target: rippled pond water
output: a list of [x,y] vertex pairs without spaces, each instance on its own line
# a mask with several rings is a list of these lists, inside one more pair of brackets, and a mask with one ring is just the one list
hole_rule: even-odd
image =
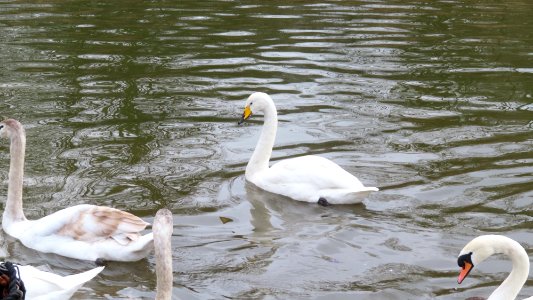
[[[533,257],[533,4],[526,1],[31,1],[0,0],[0,114],[18,119],[26,126],[28,141],[24,196],[26,215],[33,219],[74,204],[93,203],[128,210],[151,222],[157,209],[165,206],[173,212],[174,297],[193,299],[464,299],[471,296],[488,296],[510,271],[510,262],[499,256],[478,267],[462,285],[457,285],[457,253],[474,236],[491,233],[503,234],[518,240]],[[255,90],[270,93],[278,106],[280,121],[273,160],[310,153],[329,157],[369,185],[381,187],[360,205],[325,207],[288,200],[245,184],[244,168],[254,148],[263,121],[259,115],[243,126],[236,126],[246,97]],[[135,263],[112,263],[76,295],[76,299],[110,299],[153,298],[155,286],[154,257]],[[91,268],[94,264],[35,252],[2,233],[5,259],[38,265],[64,275]],[[5,199],[9,149],[5,140],[0,147],[1,193]],[[533,296],[533,280],[529,280],[519,297]]]

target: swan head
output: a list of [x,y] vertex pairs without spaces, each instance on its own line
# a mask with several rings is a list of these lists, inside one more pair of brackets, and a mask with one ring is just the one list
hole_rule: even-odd
[[273,101],[269,95],[265,93],[261,92],[256,92],[251,94],[246,101],[245,106],[241,120],[240,119],[239,124],[241,124],[246,120],[251,117],[254,113],[263,112],[267,109],[268,106],[273,105]]
[[467,277],[474,266],[479,264],[492,255],[496,253],[502,253],[503,251],[499,249],[501,245],[508,242],[509,238],[497,235],[483,235],[475,238],[468,243],[461,251],[458,257],[458,265],[462,268],[458,278],[458,282],[459,284]]
[[23,133],[23,128],[21,124],[21,123],[14,119],[6,119],[0,122],[0,137],[3,138],[10,138],[16,134],[20,134]]

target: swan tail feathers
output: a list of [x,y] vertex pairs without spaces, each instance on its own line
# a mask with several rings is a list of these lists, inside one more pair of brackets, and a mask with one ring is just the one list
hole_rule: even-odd
[[65,286],[69,286],[73,288],[77,289],[83,285],[85,283],[97,276],[104,268],[104,266],[94,268],[85,272],[77,274],[66,276],[63,279],[63,283]]
[[133,242],[130,248],[131,251],[137,253],[140,257],[141,258],[145,257],[152,251],[154,247],[153,238],[153,232],[149,232],[151,233],[138,237],[140,238]]
[[368,191],[379,191],[379,188],[375,187],[366,187],[364,188]]
[[336,189],[322,190],[320,194],[320,198],[324,198],[331,204],[354,204],[359,203],[369,194],[374,191],[378,191],[378,188],[372,187],[363,187],[365,188],[349,189]]
[[60,281],[55,283],[62,287],[58,290],[46,293],[47,294],[40,295],[32,299],[40,300],[63,299],[69,299],[79,288],[99,274],[105,267],[101,266],[87,271],[82,273],[61,277]]

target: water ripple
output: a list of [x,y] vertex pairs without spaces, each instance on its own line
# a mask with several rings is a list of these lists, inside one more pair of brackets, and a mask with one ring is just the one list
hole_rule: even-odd
[[[373,1],[323,1],[303,3],[239,3],[228,1],[186,2],[118,2],[53,1],[45,4],[22,1],[3,1],[0,13],[0,89],[2,114],[20,119],[26,126],[28,141],[25,176],[25,205],[28,217],[38,217],[73,204],[92,202],[133,211],[150,222],[157,208],[170,207],[174,214],[177,234],[173,238],[175,273],[173,294],[185,299],[254,298],[462,299],[475,295],[487,295],[500,282],[501,271],[489,276],[478,270],[483,282],[472,279],[469,288],[456,289],[455,256],[471,237],[485,233],[507,234],[530,248],[533,188],[531,60],[531,4],[524,0],[500,3]],[[272,161],[309,153],[328,157],[368,184],[382,189],[357,206],[326,208],[291,201],[260,191],[246,183],[243,174],[259,133],[263,117],[255,116],[243,126],[237,126],[246,96],[255,91],[269,92],[277,103],[280,121]],[[153,297],[155,283],[152,272],[137,272],[153,268],[153,257],[134,265],[114,264],[77,295],[83,298],[105,297],[111,299]],[[35,265],[46,264],[67,274],[89,267],[70,260],[37,253],[8,240],[6,254]],[[0,162],[6,168],[8,159],[4,144]],[[527,286],[522,295],[533,294]]]

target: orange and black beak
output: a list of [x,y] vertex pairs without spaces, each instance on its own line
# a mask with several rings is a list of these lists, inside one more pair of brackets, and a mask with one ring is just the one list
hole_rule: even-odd
[[472,251],[471,253],[459,256],[458,260],[458,264],[462,269],[457,280],[458,284],[461,284],[463,280],[467,277],[474,266],[471,259]]
[[252,112],[249,105],[247,105],[244,110],[242,117],[238,123],[239,125],[243,123],[246,120],[252,115]]
[[460,273],[458,279],[458,284],[461,284],[462,282],[468,275],[472,269],[473,267],[473,265],[467,262],[465,262],[465,264]]

